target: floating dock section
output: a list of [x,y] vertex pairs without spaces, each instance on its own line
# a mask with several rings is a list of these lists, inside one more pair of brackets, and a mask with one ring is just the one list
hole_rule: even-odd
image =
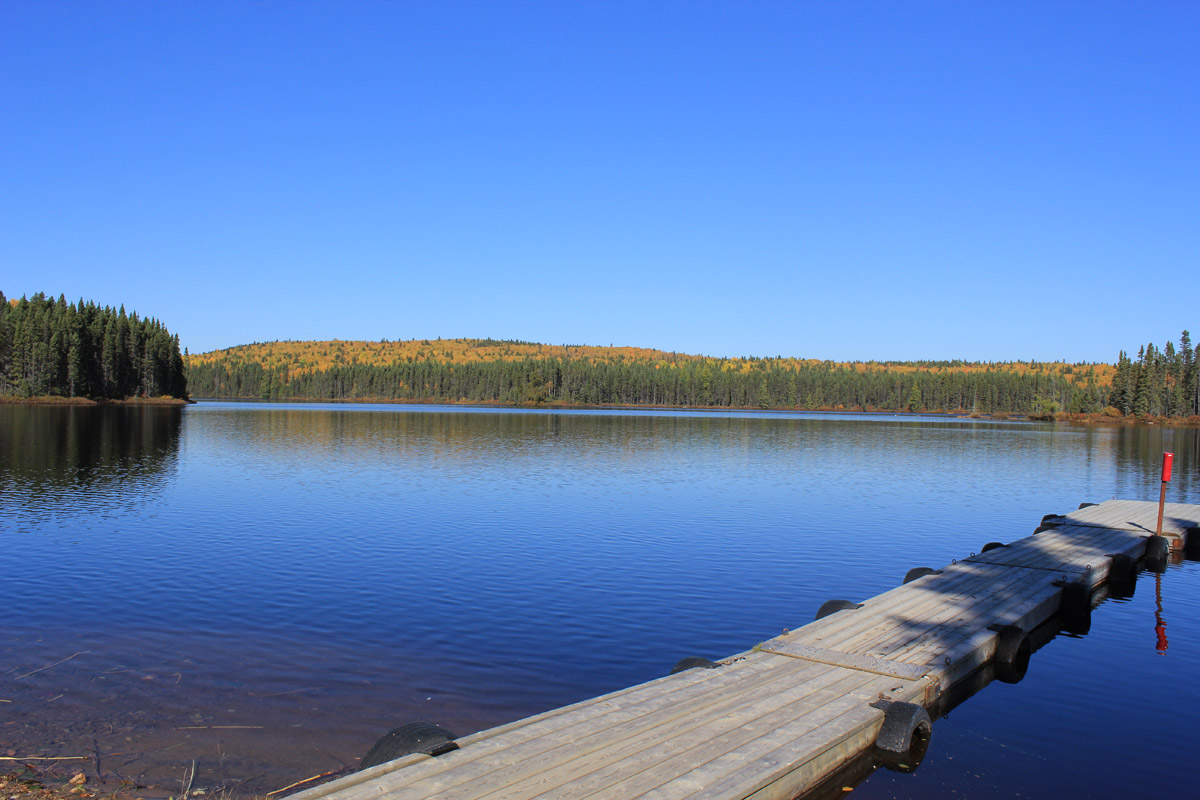
[[983,668],[1002,680],[1019,681],[1044,624],[1087,627],[1097,591],[1131,593],[1138,569],[1162,569],[1171,553],[1200,549],[1200,505],[1166,504],[1162,536],[1156,536],[1158,503],[1111,501],[1044,518],[1036,533],[1012,543],[988,543],[984,551],[938,569],[913,569],[902,586],[862,602],[827,603],[819,619],[746,652],[616,692],[448,742],[427,737],[413,746],[424,749],[291,796],[296,800],[517,800],[535,798],[683,800],[688,797],[732,800],[798,797],[865,755],[902,770],[912,768],[930,734],[931,721],[956,687]]

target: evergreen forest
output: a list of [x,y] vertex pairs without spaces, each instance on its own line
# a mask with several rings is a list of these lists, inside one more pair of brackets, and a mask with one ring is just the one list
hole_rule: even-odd
[[777,357],[714,358],[637,348],[547,345],[509,340],[475,339],[362,342],[267,342],[191,356],[181,355],[179,340],[159,320],[81,300],[74,304],[40,294],[10,302],[0,292],[0,396],[110,399],[196,396],[237,399],[422,402],[578,406],[643,406],[1024,414],[1048,419],[1064,413],[1136,417],[1200,417],[1200,351],[1185,329],[1178,343],[1142,345],[1135,360],[1122,350],[1114,365],[1023,362],[836,362]]
[[1107,403],[1112,366],[1028,363],[976,364],[961,362],[841,363],[783,358],[711,358],[645,350],[543,345],[492,340],[426,340],[420,343],[284,342],[249,345],[190,357],[188,379],[192,394],[203,397],[272,399],[413,401],[596,406],[613,405],[688,407],[1041,414],[1102,412]]
[[68,303],[61,294],[56,301],[41,293],[10,302],[0,292],[0,396],[111,399],[159,397],[165,395],[177,398],[187,398],[185,368],[178,341],[159,320],[127,313],[122,305],[118,310],[88,302]]
[[1119,353],[1108,402],[1123,415],[1162,417],[1185,417],[1200,415],[1200,344],[1193,348],[1188,330],[1183,330],[1178,348],[1169,340],[1161,349],[1151,343],[1140,348],[1135,362],[1124,351]]

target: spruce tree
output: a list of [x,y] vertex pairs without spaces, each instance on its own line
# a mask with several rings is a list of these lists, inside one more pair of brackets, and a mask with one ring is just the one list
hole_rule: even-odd
[[1197,382],[1197,353],[1200,349],[1193,352],[1189,331],[1185,329],[1181,334],[1179,351],[1180,365],[1179,379],[1180,395],[1179,414],[1185,416],[1200,413],[1200,408],[1197,404],[1198,399],[1197,392],[1198,387]]

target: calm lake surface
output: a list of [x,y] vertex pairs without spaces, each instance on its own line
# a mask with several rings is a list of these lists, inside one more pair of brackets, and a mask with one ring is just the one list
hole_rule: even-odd
[[[1092,427],[899,416],[643,411],[528,411],[439,407],[210,403],[182,408],[0,407],[0,755],[79,756],[88,760],[38,763],[178,790],[194,758],[197,788],[265,792],[356,762],[385,730],[412,719],[432,720],[461,735],[664,675],[682,656],[724,657],[807,622],[827,598],[862,599],[893,588],[912,566],[935,566],[1031,533],[1044,515],[1111,498],[1157,500],[1161,452],[1176,453],[1168,501],[1200,503],[1200,430],[1153,427]],[[937,723],[928,757],[914,775],[878,770],[855,790],[856,797],[1124,797],[1189,794],[1200,687],[1200,569],[1185,560],[1159,576],[1142,572],[1133,598],[1102,604],[1086,637],[1061,635],[1034,656],[1027,678],[1017,685],[993,683]],[[1165,651],[1154,628],[1165,621]]]

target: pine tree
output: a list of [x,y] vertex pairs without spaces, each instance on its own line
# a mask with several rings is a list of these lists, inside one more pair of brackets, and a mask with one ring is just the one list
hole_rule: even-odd
[[1137,416],[1144,416],[1150,413],[1151,378],[1152,368],[1151,363],[1152,359],[1147,357],[1146,347],[1141,347],[1139,351],[1133,390],[1132,413]]
[[1132,412],[1133,402],[1133,386],[1135,378],[1135,371],[1131,361],[1123,349],[1119,355],[1111,391],[1109,397],[1109,404],[1117,409],[1123,415],[1128,415]]
[[13,325],[10,312],[11,308],[9,303],[3,292],[0,292],[0,394],[10,393],[12,388],[9,382],[8,369],[12,347],[12,331]]
[[1183,416],[1200,413],[1200,386],[1197,382],[1197,354],[1200,350],[1193,351],[1189,331],[1185,329],[1181,333],[1179,353],[1180,362],[1179,381],[1180,391],[1178,413]]

